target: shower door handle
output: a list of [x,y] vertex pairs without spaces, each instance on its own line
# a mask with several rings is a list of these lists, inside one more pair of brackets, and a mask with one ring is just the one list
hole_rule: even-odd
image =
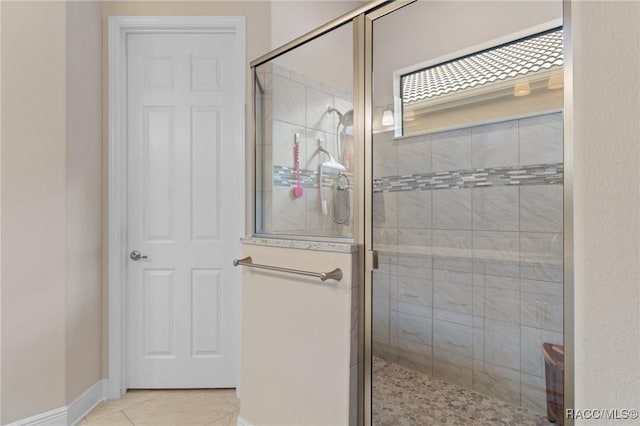
[[368,260],[367,264],[371,265],[371,270],[375,270],[379,269],[379,260],[378,251],[376,250],[369,250],[371,251],[367,251]]

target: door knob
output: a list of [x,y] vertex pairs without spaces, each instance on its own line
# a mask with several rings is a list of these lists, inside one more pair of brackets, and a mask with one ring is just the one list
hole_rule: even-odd
[[137,261],[141,259],[146,259],[149,257],[145,255],[141,255],[140,251],[136,250],[132,250],[130,254],[130,258],[135,261]]

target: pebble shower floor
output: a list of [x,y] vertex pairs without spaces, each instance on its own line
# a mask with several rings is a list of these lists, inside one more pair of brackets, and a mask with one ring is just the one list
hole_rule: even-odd
[[467,389],[433,378],[374,356],[373,367],[373,426],[440,426],[445,425],[468,426],[496,426],[500,425],[519,426],[547,426],[552,425],[547,418],[531,411]]

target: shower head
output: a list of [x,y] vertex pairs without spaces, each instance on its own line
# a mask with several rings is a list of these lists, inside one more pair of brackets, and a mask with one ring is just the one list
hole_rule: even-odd
[[339,110],[332,106],[327,107],[327,113],[331,113],[334,112],[338,115],[340,124],[344,126],[345,127],[352,126],[353,124],[353,109],[352,109],[348,111],[343,114]]

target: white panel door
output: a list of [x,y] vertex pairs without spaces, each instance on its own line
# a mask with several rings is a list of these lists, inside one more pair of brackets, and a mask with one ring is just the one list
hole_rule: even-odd
[[237,168],[243,169],[243,159],[237,157],[242,143],[241,116],[237,95],[238,81],[241,77],[237,70],[239,52],[234,49],[233,34],[133,34],[127,39],[128,118],[128,247],[140,252],[140,260],[129,259],[127,290],[127,384],[129,388],[172,388],[235,387],[238,361],[236,311],[239,274],[232,266],[232,259],[237,253],[242,230],[237,219],[243,212],[233,210],[245,190],[237,179]]

